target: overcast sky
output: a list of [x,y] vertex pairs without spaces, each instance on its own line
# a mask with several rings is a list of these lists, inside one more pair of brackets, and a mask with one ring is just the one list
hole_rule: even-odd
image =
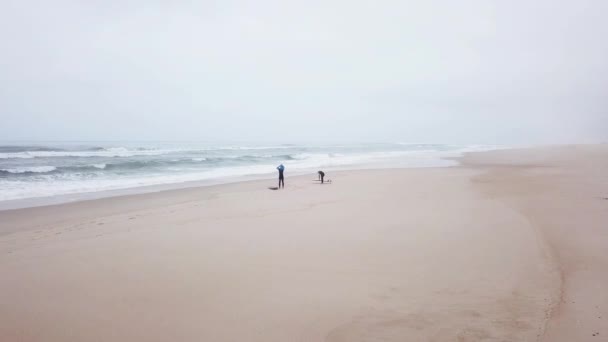
[[115,1],[57,1],[0,0],[0,140],[228,140],[297,142],[304,141],[382,141],[454,143],[559,143],[608,141],[608,0],[464,1],[316,1],[227,1]]

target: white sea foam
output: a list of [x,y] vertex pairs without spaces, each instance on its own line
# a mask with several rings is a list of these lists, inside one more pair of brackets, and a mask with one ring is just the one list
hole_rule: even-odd
[[167,154],[182,151],[178,149],[160,149],[156,150],[152,149],[151,150],[131,149],[120,147],[113,147],[100,150],[88,151],[28,151],[22,152],[0,153],[0,159],[19,159],[42,158],[65,157],[122,157],[145,156],[153,156]]
[[16,152],[12,153],[8,152],[10,153],[0,153],[0,159],[30,159],[35,157],[31,155],[30,155],[26,152]]
[[[133,188],[144,186],[181,183],[191,181],[215,180],[246,176],[261,177],[274,177],[276,165],[284,163],[287,174],[314,172],[320,169],[330,172],[334,170],[351,169],[399,167],[437,167],[455,165],[455,161],[446,158],[457,157],[464,152],[479,151],[498,148],[494,146],[464,146],[412,144],[304,146],[210,146],[164,144],[160,143],[153,147],[141,148],[126,144],[122,147],[111,147],[95,149],[75,146],[63,146],[65,150],[12,152],[0,153],[0,169],[11,174],[0,177],[0,201]],[[34,160],[21,160],[16,158],[39,158]],[[261,150],[258,152],[247,152],[247,150]]]
[[4,171],[10,173],[16,174],[29,173],[47,173],[56,170],[56,167],[52,166],[34,166],[32,167],[20,167],[14,168],[0,169],[0,171]]
[[198,152],[207,151],[228,151],[251,150],[287,149],[291,147],[281,146],[241,147],[222,146],[218,147],[194,147],[154,149],[139,149],[141,148],[132,149],[124,147],[113,147],[97,150],[71,150],[65,151],[61,150],[55,151],[34,151],[8,152],[0,153],[0,159],[20,159],[43,158],[68,157],[123,157],[146,156],[155,156],[176,153]]
[[150,175],[146,177],[127,177],[120,179],[108,179],[88,180],[65,177],[51,181],[46,181],[32,182],[19,180],[13,181],[7,181],[0,178],[0,201],[30,198],[36,198],[53,196],[126,189],[146,186],[181,183],[192,181],[198,181],[243,176],[252,176],[256,175],[267,174],[271,166],[267,165],[259,165],[255,166],[249,166],[226,168],[220,168],[202,172],[197,172],[182,174]]

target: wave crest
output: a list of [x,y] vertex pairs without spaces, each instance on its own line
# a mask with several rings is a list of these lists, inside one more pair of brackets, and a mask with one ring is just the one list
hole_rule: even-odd
[[20,167],[4,169],[0,169],[0,172],[4,173],[13,174],[17,174],[38,173],[49,173],[54,171],[58,169],[57,168],[53,166],[35,166],[31,167]]
[[0,159],[21,159],[42,158],[65,157],[123,157],[146,156],[151,156],[167,154],[180,151],[181,150],[163,149],[158,150],[152,149],[144,149],[140,148],[134,149],[130,149],[123,147],[112,147],[110,148],[101,148],[103,149],[93,148],[82,150],[69,151],[63,150],[32,150],[16,152],[4,152],[0,153]]

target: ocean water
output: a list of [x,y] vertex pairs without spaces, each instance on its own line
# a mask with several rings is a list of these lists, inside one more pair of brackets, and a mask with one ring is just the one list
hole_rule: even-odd
[[300,145],[296,144],[273,145],[269,144],[240,144],[228,145],[205,143],[163,142],[66,142],[0,143],[0,202],[86,193],[92,193],[157,185],[179,184],[195,181],[212,181],[221,182],[245,179],[271,177],[276,173],[276,166],[281,163],[286,166],[286,176],[322,170],[327,171],[346,169],[399,167],[437,167],[454,165],[454,161],[445,158],[460,156],[463,152],[493,149],[495,146],[469,146],[397,143],[369,144]]

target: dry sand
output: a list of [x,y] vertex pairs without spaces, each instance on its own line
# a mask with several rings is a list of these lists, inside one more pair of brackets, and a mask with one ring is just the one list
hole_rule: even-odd
[[335,182],[321,186],[310,177],[286,178],[286,190],[270,191],[275,179],[119,197],[52,206],[0,212],[0,342],[9,341],[525,341],[608,341],[608,199],[608,146],[579,146],[469,154],[461,167],[437,169],[415,169],[335,172],[327,175]]

